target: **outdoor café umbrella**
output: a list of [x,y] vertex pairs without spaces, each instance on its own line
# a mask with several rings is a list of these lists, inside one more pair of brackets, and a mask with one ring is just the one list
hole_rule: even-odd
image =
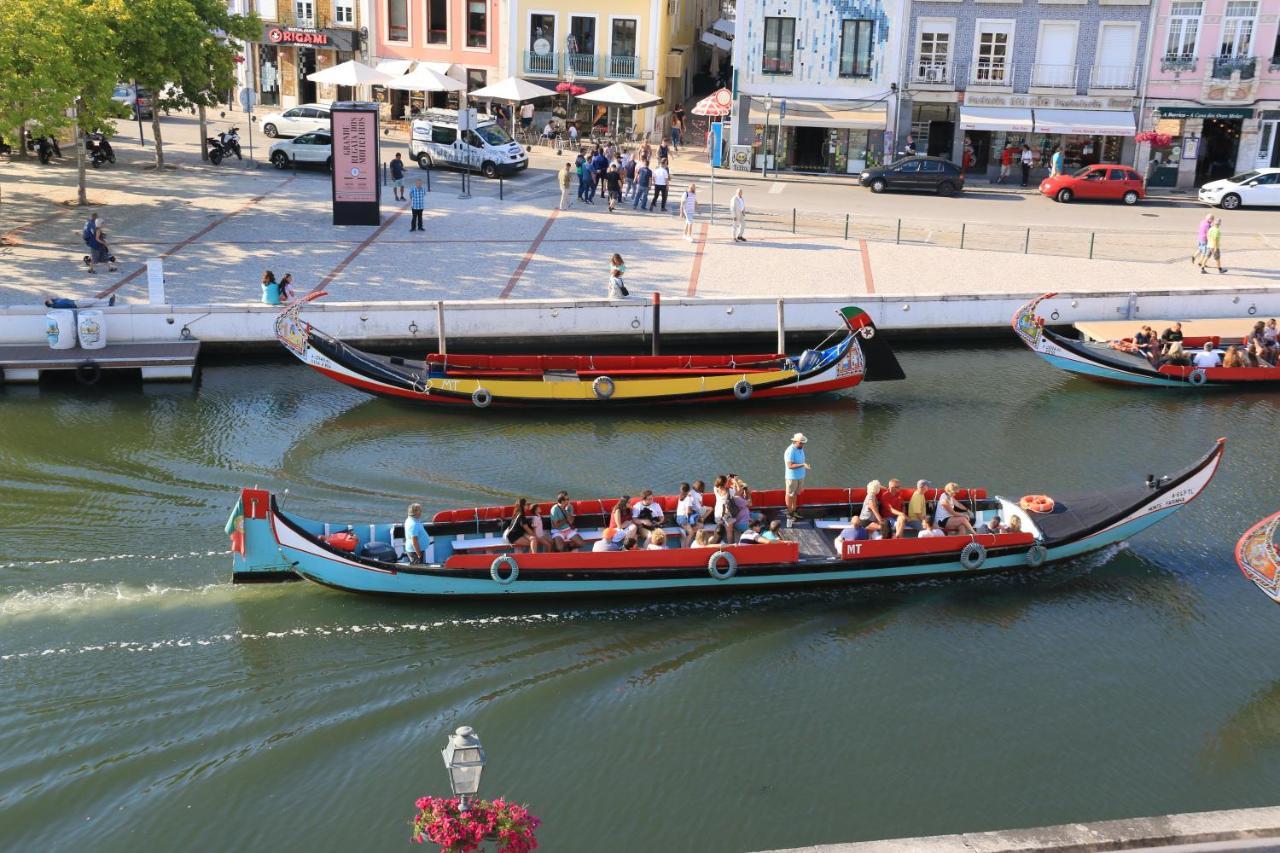
[[436,92],[443,91],[465,91],[466,87],[465,83],[437,72],[420,63],[416,70],[395,78],[388,77],[385,86],[391,89],[410,91]]
[[[520,78],[512,76],[494,84],[470,92],[467,97],[508,102],[514,104],[546,97],[554,97],[556,92]],[[515,110],[512,109],[512,128],[513,134],[515,127]]]
[[721,88],[700,101],[692,108],[691,112],[696,115],[715,117],[722,117],[730,115],[732,111],[732,94],[728,88]]
[[662,102],[661,98],[648,92],[620,82],[580,96],[580,100],[621,107],[628,106],[635,108],[651,106]]
[[316,83],[348,87],[354,87],[364,85],[385,85],[394,78],[385,73],[355,60],[349,60],[338,65],[308,75],[307,79]]

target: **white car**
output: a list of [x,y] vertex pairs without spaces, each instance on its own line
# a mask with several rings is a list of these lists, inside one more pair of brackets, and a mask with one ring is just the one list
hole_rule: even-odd
[[280,112],[265,115],[262,119],[262,129],[266,136],[273,137],[281,136],[287,137],[320,130],[329,131],[331,127],[329,105],[312,103],[302,105]]
[[332,144],[331,133],[317,131],[303,134],[291,140],[281,140],[271,146],[268,159],[277,169],[285,169],[294,164],[320,164],[332,170]]
[[1201,202],[1231,210],[1247,206],[1280,206],[1280,168],[1263,168],[1249,171],[1232,177],[1207,183],[1199,191],[1198,198]]

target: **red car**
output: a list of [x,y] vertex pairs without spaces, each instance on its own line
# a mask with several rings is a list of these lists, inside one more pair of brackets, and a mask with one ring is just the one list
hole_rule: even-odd
[[1073,174],[1047,178],[1040,183],[1040,193],[1063,203],[1078,199],[1119,200],[1130,206],[1145,197],[1144,179],[1130,167],[1113,164],[1099,164],[1082,168]]

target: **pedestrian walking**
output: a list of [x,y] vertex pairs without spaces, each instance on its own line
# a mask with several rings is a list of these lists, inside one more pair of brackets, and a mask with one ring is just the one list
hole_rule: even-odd
[[629,292],[625,285],[624,280],[626,266],[620,254],[616,253],[611,257],[609,286],[607,293],[609,299],[621,299],[629,296]]
[[653,173],[649,166],[648,160],[642,159],[637,166],[634,182],[633,201],[633,209],[648,210],[648,189]]
[[680,147],[683,141],[683,137],[685,128],[685,110],[683,104],[677,103],[673,111],[672,120],[672,148],[678,153]]
[[1200,262],[1200,274],[1206,274],[1206,265],[1210,259],[1214,260],[1218,271],[1221,275],[1228,271],[1222,267],[1221,260],[1221,217],[1215,217],[1213,223],[1207,232],[1207,249]]
[[996,183],[1003,183],[1009,178],[1013,161],[1017,150],[1015,145],[1011,142],[1007,142],[1001,153],[1000,162],[1000,172]]
[[585,203],[590,203],[587,193],[589,180],[588,179],[590,167],[584,151],[580,151],[575,161],[575,165],[579,183],[577,197]]
[[743,194],[743,190],[739,188],[731,200],[730,206],[733,224],[733,237],[735,241],[746,242],[745,237],[745,200]]
[[784,454],[786,512],[789,522],[798,517],[798,496],[807,473],[812,467],[806,462],[805,449],[808,440],[802,433],[796,432]]
[[602,196],[606,193],[605,176],[609,167],[610,160],[598,146],[591,160],[591,165],[593,176],[593,187],[592,196],[594,196],[597,190]]
[[579,137],[579,133],[575,122],[569,122],[567,130],[570,147],[575,149],[578,145]]
[[[95,264],[104,263],[108,265],[108,272],[117,272],[116,258],[111,252],[106,233],[101,226],[101,221],[92,215],[90,221],[86,223],[86,243],[90,251],[90,255],[83,257],[89,273],[96,274]],[[89,232],[90,223],[93,223],[93,231]]]
[[654,192],[650,207],[650,212],[656,210],[661,196],[661,208],[662,212],[667,212],[668,184],[670,177],[670,173],[667,167],[667,160],[661,159],[653,172]]
[[413,188],[409,192],[409,197],[411,209],[411,224],[410,231],[423,231],[423,213],[425,208],[426,194],[422,181],[417,179]]
[[619,170],[616,164],[611,164],[605,174],[605,182],[608,208],[611,213],[615,211],[617,202],[621,201],[621,184],[622,174]]
[[1024,142],[1020,155],[1021,177],[1021,186],[1025,188],[1029,184],[1031,169],[1033,161],[1033,153],[1028,145]]
[[1211,213],[1206,215],[1199,225],[1197,233],[1197,245],[1195,254],[1192,257],[1192,264],[1200,264],[1207,254],[1208,242],[1208,232],[1213,225],[1214,215]]
[[696,216],[697,209],[696,184],[690,183],[681,201],[681,212],[684,223],[683,232],[685,239],[689,242],[694,242],[693,235],[693,227]]
[[1065,160],[1062,148],[1059,145],[1055,150],[1051,158],[1051,168],[1050,177],[1056,177],[1063,174]]
[[563,169],[558,176],[559,186],[561,191],[559,205],[559,210],[568,210],[571,204],[569,194],[573,178],[573,167],[571,163],[566,162]]
[[405,200],[404,189],[405,169],[401,153],[397,152],[390,164],[390,174],[392,181],[394,199],[402,201]]

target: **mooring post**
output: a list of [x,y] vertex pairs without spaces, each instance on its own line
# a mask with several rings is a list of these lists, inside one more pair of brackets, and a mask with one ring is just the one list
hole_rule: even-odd
[[438,300],[436,304],[436,316],[438,340],[437,346],[437,350],[439,354],[443,355],[447,354],[444,312],[444,300]]
[[846,212],[845,223],[844,234],[844,238],[847,242],[848,239],[849,231],[850,215]]
[[1031,231],[1029,227],[1026,229],[1026,233],[1024,241],[1024,254],[1029,254],[1029,243]]
[[900,217],[897,221],[897,230],[896,234],[895,243],[900,244],[901,230],[901,221]]
[[504,178],[500,173],[499,178],[499,193],[500,201],[504,200]]
[[656,291],[652,294],[652,308],[653,312],[652,325],[652,355],[656,356],[660,354],[660,293]]
[[1089,259],[1093,259],[1094,253],[1094,246],[1095,242],[1096,232],[1091,232],[1090,236],[1089,253]]
[[965,238],[966,224],[962,222],[961,227],[960,240],[960,244],[959,248],[962,249],[964,248]]
[[776,352],[783,355],[786,351],[785,346],[785,312],[783,299],[778,299],[776,303],[777,337],[777,347]]

